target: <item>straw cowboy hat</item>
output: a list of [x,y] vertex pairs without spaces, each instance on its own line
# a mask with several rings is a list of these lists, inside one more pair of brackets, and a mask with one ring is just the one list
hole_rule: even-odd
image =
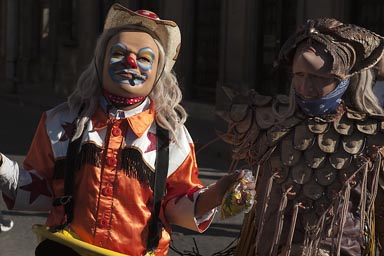
[[180,30],[175,22],[168,20],[162,20],[153,12],[145,10],[141,10],[134,12],[115,2],[110,8],[107,15],[104,26],[104,30],[129,25],[137,26],[139,30],[147,32],[160,41],[165,51],[165,71],[170,71],[174,65],[179,53],[181,38]]

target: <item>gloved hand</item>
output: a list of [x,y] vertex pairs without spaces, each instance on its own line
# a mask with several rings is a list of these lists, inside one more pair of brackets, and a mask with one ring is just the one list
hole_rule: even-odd
[[6,156],[1,153],[0,154],[0,191],[10,191],[15,192],[17,185],[18,180],[19,172],[18,166],[12,161],[9,160]]
[[[232,189],[234,184],[242,180],[245,174],[245,170],[239,170],[221,177],[217,182],[210,185],[207,190],[202,193],[199,197],[196,208],[196,216],[201,216],[203,215],[212,209],[222,204],[224,196],[228,190]],[[255,189],[256,185],[254,181],[247,181],[243,183],[242,187],[243,191],[252,196],[252,199],[256,193]]]
[[242,212],[246,213],[250,211],[253,206],[254,202],[254,198],[256,193],[255,188],[255,179],[252,174],[252,170],[242,170],[241,173],[242,174],[226,191],[223,197],[221,207],[221,218],[224,219],[229,217],[234,216]]

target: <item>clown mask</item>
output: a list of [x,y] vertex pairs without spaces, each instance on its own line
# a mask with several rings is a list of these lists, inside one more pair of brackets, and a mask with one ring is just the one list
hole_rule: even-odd
[[106,94],[112,97],[126,100],[129,104],[122,104],[127,109],[132,108],[140,103],[151,91],[154,85],[156,77],[158,65],[159,51],[154,39],[148,34],[144,32],[123,31],[111,38],[108,44],[104,58],[103,75],[103,88]]

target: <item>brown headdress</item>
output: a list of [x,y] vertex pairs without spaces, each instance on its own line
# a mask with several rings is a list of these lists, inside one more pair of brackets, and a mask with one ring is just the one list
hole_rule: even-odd
[[[353,75],[358,72],[372,67],[381,62],[384,50],[384,38],[381,36],[367,29],[351,24],[345,24],[337,20],[330,18],[318,18],[320,19],[310,20],[285,42],[279,54],[279,63],[284,64],[292,64],[293,57],[297,46],[302,42],[308,39],[314,40],[323,45],[332,57],[333,59],[331,74],[340,79],[344,79]],[[382,65],[378,65],[378,72],[379,76],[384,73]]]

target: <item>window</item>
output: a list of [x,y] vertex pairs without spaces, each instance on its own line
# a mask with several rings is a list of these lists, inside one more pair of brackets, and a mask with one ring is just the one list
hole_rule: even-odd
[[219,71],[219,56],[220,20],[220,12],[221,0],[211,0],[207,1],[203,0],[197,0],[195,3],[195,14],[194,39],[193,69],[191,95],[193,99],[211,103],[215,101],[215,92]]

